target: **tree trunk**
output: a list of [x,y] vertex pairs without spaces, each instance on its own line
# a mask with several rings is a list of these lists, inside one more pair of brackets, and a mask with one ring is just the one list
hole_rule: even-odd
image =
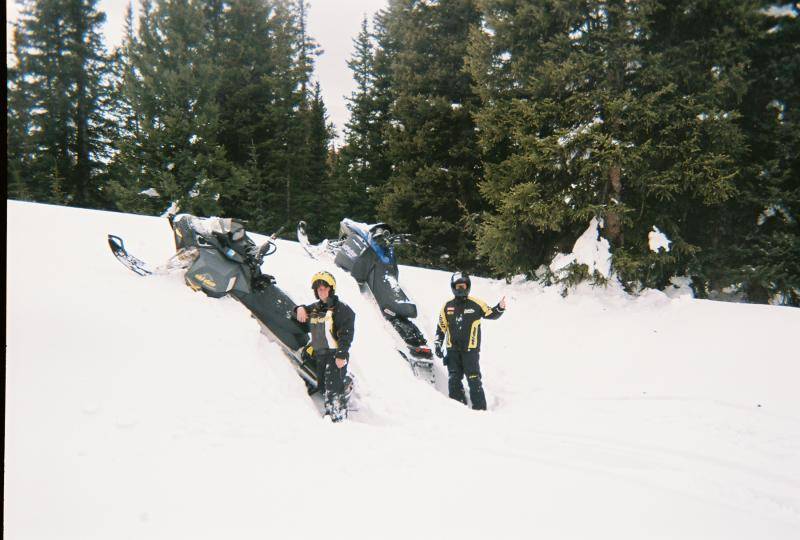
[[[605,230],[606,236],[613,245],[619,246],[623,245],[622,222],[621,217],[618,212],[610,209],[606,216],[605,225]],[[609,174],[610,193],[608,197],[607,203],[610,207],[621,201],[622,193],[621,168],[617,163],[610,167]]]

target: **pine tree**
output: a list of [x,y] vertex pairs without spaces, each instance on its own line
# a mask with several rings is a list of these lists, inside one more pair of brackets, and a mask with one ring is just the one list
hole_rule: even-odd
[[157,0],[154,4],[148,0],[143,3],[137,39],[128,44],[129,65],[124,92],[136,117],[136,125],[129,138],[123,142],[115,164],[117,172],[124,171],[126,179],[118,185],[117,192],[120,199],[134,205],[133,210],[150,207],[160,212],[176,202],[183,211],[201,215],[221,214],[219,202],[222,192],[231,197],[242,189],[248,180],[242,169],[231,163],[217,137],[220,125],[216,94],[219,83],[219,75],[206,26],[205,3],[198,0]]
[[367,17],[362,20],[361,30],[354,42],[355,50],[348,64],[356,84],[356,89],[348,99],[347,107],[350,112],[350,117],[345,127],[345,143],[337,158],[337,175],[344,198],[341,202],[343,209],[342,213],[358,221],[371,222],[376,221],[376,206],[379,189],[389,177],[391,171],[386,155],[386,147],[384,133],[385,127],[382,121],[386,115],[386,107],[382,107],[377,91],[376,83],[378,76],[376,71],[373,38],[369,31]]
[[303,144],[305,154],[301,176],[296,184],[297,189],[294,204],[294,219],[291,224],[301,220],[308,220],[309,232],[313,237],[327,236],[341,218],[336,200],[339,195],[333,182],[328,161],[330,144],[332,137],[332,128],[328,121],[326,109],[321,94],[320,84],[316,82],[309,106],[301,117],[305,124],[306,137]]
[[134,152],[134,142],[141,134],[142,119],[135,108],[137,104],[137,96],[133,93],[136,86],[136,72],[132,62],[136,41],[134,16],[132,3],[128,2],[125,13],[124,34],[122,42],[113,52],[110,59],[111,89],[108,98],[110,103],[109,114],[113,121],[114,131],[111,137],[115,144],[115,154],[109,163],[108,172],[108,189],[116,207],[125,211],[149,214],[157,213],[164,210],[152,197],[142,196],[136,188],[138,184],[136,176],[138,172],[129,168]]
[[406,252],[416,263],[453,266],[471,270],[476,266],[473,239],[466,224],[481,205],[477,183],[482,174],[472,115],[477,107],[477,98],[471,89],[472,79],[464,69],[469,31],[479,25],[479,13],[471,0],[444,0],[440,2],[397,1],[392,1],[384,19],[384,30],[378,39],[384,60],[388,63],[392,99],[388,122],[388,156],[393,165],[391,176],[381,192],[380,217],[398,229],[414,235],[418,247]]
[[800,9],[796,4],[788,6],[788,11],[776,11],[765,1],[763,8],[754,13],[748,28],[755,34],[749,56],[750,84],[742,106],[742,125],[746,135],[749,150],[742,171],[740,194],[727,209],[730,215],[726,238],[729,248],[720,262],[727,270],[729,284],[740,284],[748,301],[761,302],[773,301],[796,306],[800,305],[800,160],[800,90],[797,83],[800,78]]
[[[24,76],[24,56],[21,51],[24,39],[18,25],[14,32],[13,43],[13,57],[18,61],[7,67],[7,159],[8,197],[20,200],[37,200],[37,195],[34,191],[34,186],[30,176],[33,168],[31,163],[32,151],[32,139],[29,135],[33,130],[32,115],[33,108],[29,100],[30,92],[27,81]],[[38,193],[38,199],[43,201],[47,197],[47,193]]]
[[221,14],[222,22],[214,24],[214,55],[220,68],[220,82],[216,97],[220,112],[219,141],[231,161],[250,170],[248,186],[236,194],[223,193],[220,202],[226,213],[248,220],[256,230],[271,231],[282,221],[284,204],[278,200],[286,182],[277,164],[287,162],[285,155],[289,150],[284,134],[289,125],[295,104],[291,96],[292,83],[289,79],[291,51],[289,40],[285,35],[290,23],[290,14],[287,9],[262,0],[243,0],[232,4]]
[[311,180],[308,145],[314,96],[308,89],[314,59],[319,49],[305,31],[305,13],[308,5],[303,1],[286,1],[243,0],[215,7],[217,3],[208,4],[207,17],[212,15],[220,21],[207,23],[220,70],[220,83],[215,97],[220,111],[219,140],[233,164],[248,170],[246,187],[235,194],[223,193],[220,201],[226,212],[249,220],[251,228],[269,232],[294,223],[306,210],[297,205],[307,191]]
[[[36,200],[92,207],[105,207],[108,203],[102,189],[102,175],[108,154],[108,118],[102,104],[103,95],[109,90],[105,87],[107,58],[100,31],[105,15],[96,9],[97,0],[73,0],[58,2],[50,0],[26,0],[22,6],[21,17],[15,28],[15,65],[8,80],[9,127],[10,159],[9,166],[17,193],[26,192]],[[60,193],[53,192],[52,185],[59,185]]]
[[[630,285],[665,286],[670,276],[707,271],[712,264],[715,243],[725,228],[724,207],[737,192],[745,146],[736,111],[747,84],[742,75],[742,62],[746,62],[747,22],[754,3],[742,7],[740,2],[697,3],[693,2],[551,1],[535,5],[488,0],[483,3],[489,31],[474,36],[471,63],[485,105],[479,116],[487,173],[482,189],[494,209],[482,226],[479,247],[499,272],[532,274],[540,264],[549,262],[556,251],[568,249],[593,216],[605,218],[604,234],[613,242],[615,270]],[[673,240],[673,252],[658,255],[650,252],[646,235],[655,225]]]
[[291,146],[295,149],[288,173],[290,190],[287,194],[287,226],[293,228],[301,220],[308,220],[310,232],[316,234],[324,230],[330,209],[326,206],[327,191],[329,184],[329,173],[327,163],[328,149],[332,136],[327,120],[319,82],[312,83],[310,79],[313,71],[314,58],[321,53],[319,46],[308,33],[307,28],[308,5],[306,0],[298,0],[295,6],[296,34],[296,42],[297,50],[295,71],[299,88],[297,97],[300,104],[296,120],[287,133]]
[[[691,274],[696,291],[720,290],[739,281],[731,271],[729,255],[742,241],[739,224],[743,217],[736,209],[746,195],[752,164],[746,130],[742,122],[743,98],[755,83],[752,61],[753,47],[763,29],[762,2],[719,2],[711,4],[660,5],[652,12],[649,38],[644,46],[652,68],[643,70],[643,102],[657,104],[657,115],[651,129],[658,137],[642,151],[643,168],[636,193],[640,195],[642,229],[652,223],[667,231],[675,242],[674,263],[662,267],[663,277],[652,284],[663,285],[670,275]],[[641,276],[653,254],[645,256],[646,242],[642,236],[638,248],[635,244],[619,255],[635,262],[634,270]]]

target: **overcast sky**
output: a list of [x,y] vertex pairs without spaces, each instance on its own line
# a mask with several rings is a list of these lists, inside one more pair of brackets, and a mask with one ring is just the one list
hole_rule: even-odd
[[[321,85],[323,96],[328,112],[330,121],[335,124],[340,142],[344,125],[348,117],[345,98],[354,90],[355,84],[346,62],[353,53],[353,40],[360,30],[361,22],[365,14],[371,23],[374,12],[386,6],[388,0],[309,0],[310,10],[308,20],[309,33],[321,46],[323,53],[317,60],[315,73]],[[105,33],[106,37],[106,45],[110,48],[121,41],[127,0],[100,0],[97,7],[107,14]],[[6,16],[9,23],[17,18],[18,6],[14,0],[6,0]],[[135,7],[138,0],[133,0]],[[12,35],[9,28],[7,35]]]

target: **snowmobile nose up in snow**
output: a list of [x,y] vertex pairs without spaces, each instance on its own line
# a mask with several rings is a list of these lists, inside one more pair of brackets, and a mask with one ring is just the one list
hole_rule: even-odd
[[314,247],[309,243],[305,222],[299,222],[297,228],[298,241],[312,258],[332,258],[335,264],[348,272],[359,284],[363,292],[371,296],[385,320],[390,324],[394,332],[404,343],[397,350],[408,361],[414,373],[433,382],[432,352],[421,330],[410,320],[417,316],[417,308],[401,288],[398,280],[399,272],[393,246],[408,241],[407,235],[396,235],[386,223],[368,225],[345,218],[340,223],[340,238],[336,240],[326,240]]
[[[201,218],[184,214],[170,218],[177,253],[167,265],[154,268],[127,252],[122,237],[108,234],[108,242],[112,253],[125,266],[140,276],[158,275],[177,268],[185,270],[184,280],[193,290],[200,291],[211,297],[218,298],[229,295],[243,304],[260,324],[262,333],[279,345],[312,393],[318,385],[312,358],[303,354],[309,342],[309,334],[290,316],[295,302],[277,286],[274,277],[262,273],[260,268],[264,258],[276,251],[276,245],[272,237],[259,247],[245,234],[241,225],[227,218]],[[353,392],[351,382],[349,392]]]

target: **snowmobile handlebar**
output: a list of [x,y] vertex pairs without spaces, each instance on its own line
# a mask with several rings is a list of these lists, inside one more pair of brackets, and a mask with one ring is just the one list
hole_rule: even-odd
[[384,234],[380,236],[371,238],[373,239],[371,240],[380,244],[381,243],[386,246],[392,246],[407,245],[415,243],[411,239],[411,234]]
[[269,237],[269,240],[274,240],[283,232],[286,227],[285,225],[283,226],[282,226],[275,232]]
[[275,242],[277,238],[285,228],[285,225],[278,229],[278,230],[268,237],[266,241],[258,247],[255,257],[259,265],[262,263],[264,258],[275,253],[277,250],[277,246]]
[[275,253],[277,249],[276,244],[270,239],[269,239],[261,245],[258,249],[256,253],[256,258],[260,265],[264,258]]
[[392,245],[400,245],[409,244],[413,243],[411,239],[411,234],[395,234],[390,236],[389,240]]

